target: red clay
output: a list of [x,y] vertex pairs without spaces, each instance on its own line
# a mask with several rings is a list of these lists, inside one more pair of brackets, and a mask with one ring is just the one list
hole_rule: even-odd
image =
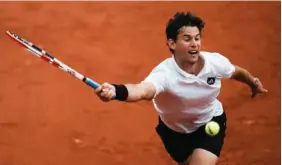
[[0,94],[0,165],[114,165],[118,164],[127,165],[172,165],[172,161],[165,151],[154,130],[157,119],[157,115],[150,102],[142,102],[130,104],[118,102],[104,103],[97,99],[92,89],[65,73],[25,51],[5,35],[5,30],[10,30],[39,45],[75,69],[99,82],[136,83],[142,80],[151,70],[159,62],[170,55],[165,43],[165,26],[167,21],[175,12],[191,10],[204,18],[207,24],[204,34],[204,50],[220,52],[226,56],[234,63],[247,69],[264,83],[269,92],[254,99],[250,99],[250,91],[245,85],[228,80],[224,81],[224,85],[220,97],[225,106],[228,117],[228,129],[226,141],[218,165],[280,165],[280,54],[280,2],[198,2],[143,2],[0,2],[0,42],[1,46],[0,77],[1,81]]

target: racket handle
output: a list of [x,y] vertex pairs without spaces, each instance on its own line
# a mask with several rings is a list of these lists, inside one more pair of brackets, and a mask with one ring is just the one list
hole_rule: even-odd
[[[84,79],[83,77],[83,81],[88,85],[95,89],[99,87],[101,85],[99,84],[94,81],[90,79],[85,77]],[[115,96],[111,99],[114,100],[116,99]]]
[[88,78],[83,78],[83,80],[86,84],[95,89],[99,87],[101,85],[92,80]]

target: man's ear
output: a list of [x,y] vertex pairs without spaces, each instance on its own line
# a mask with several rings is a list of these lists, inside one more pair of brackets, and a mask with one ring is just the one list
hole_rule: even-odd
[[167,45],[171,50],[175,50],[176,44],[176,42],[174,40],[170,39],[167,40]]

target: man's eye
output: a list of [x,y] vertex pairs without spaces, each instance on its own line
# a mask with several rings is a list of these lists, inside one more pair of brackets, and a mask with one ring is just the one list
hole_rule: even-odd
[[191,39],[187,37],[184,38],[185,41],[189,41]]

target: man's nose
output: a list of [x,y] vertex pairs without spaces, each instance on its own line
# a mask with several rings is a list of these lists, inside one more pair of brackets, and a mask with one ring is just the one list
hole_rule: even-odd
[[197,47],[196,46],[196,41],[194,40],[192,40],[190,46],[193,48]]

